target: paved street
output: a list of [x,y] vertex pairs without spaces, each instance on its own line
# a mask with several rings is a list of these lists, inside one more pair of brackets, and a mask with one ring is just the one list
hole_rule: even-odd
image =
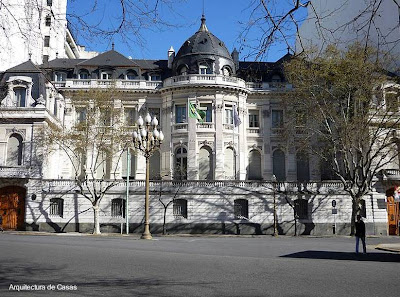
[[139,240],[138,237],[49,235],[21,235],[2,233],[0,237],[0,296],[288,296],[292,297],[325,296],[350,296],[354,297],[381,296],[398,296],[398,279],[400,268],[400,255],[373,249],[379,243],[400,243],[400,238],[396,237],[367,238],[368,255],[354,255],[354,239],[349,237],[328,238],[260,237],[157,237],[152,241]]

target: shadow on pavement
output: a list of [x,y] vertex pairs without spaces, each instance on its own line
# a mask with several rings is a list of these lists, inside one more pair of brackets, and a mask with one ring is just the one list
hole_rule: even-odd
[[364,254],[360,253],[358,254],[350,252],[344,252],[322,251],[316,251],[310,250],[281,256],[279,257],[290,258],[298,258],[319,259],[342,260],[360,261],[377,262],[400,262],[400,254],[386,253],[370,253]]

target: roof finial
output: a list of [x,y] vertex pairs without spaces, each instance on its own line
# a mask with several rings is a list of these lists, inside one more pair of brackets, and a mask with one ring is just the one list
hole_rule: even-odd
[[206,25],[206,19],[204,13],[202,15],[201,21],[201,25],[198,31],[208,32],[208,29]]
[[30,61],[32,57],[32,53],[30,52],[28,53],[29,57],[29,59]]
[[112,43],[112,50],[116,49],[115,48],[115,45],[113,41]]

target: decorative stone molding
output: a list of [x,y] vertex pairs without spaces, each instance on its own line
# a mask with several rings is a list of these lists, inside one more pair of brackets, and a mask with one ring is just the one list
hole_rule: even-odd
[[14,133],[17,133],[23,136],[24,140],[26,137],[26,130],[24,129],[18,129],[14,127],[15,128],[10,129],[6,129],[6,135],[10,135]]

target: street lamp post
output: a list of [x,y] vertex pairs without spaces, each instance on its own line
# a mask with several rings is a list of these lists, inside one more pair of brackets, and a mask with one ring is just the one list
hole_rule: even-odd
[[137,121],[138,130],[133,132],[133,143],[135,148],[143,153],[146,161],[146,170],[145,193],[145,223],[144,232],[141,237],[143,239],[152,239],[149,227],[149,171],[150,169],[149,160],[155,150],[159,148],[164,138],[162,131],[157,131],[158,121],[154,115],[152,120],[150,114],[148,113],[144,120],[140,115]]
[[273,235],[274,237],[278,236],[277,225],[277,221],[276,204],[276,187],[277,179],[275,175],[272,175],[273,193],[273,214],[274,218],[273,219],[273,227],[274,227],[273,231]]

